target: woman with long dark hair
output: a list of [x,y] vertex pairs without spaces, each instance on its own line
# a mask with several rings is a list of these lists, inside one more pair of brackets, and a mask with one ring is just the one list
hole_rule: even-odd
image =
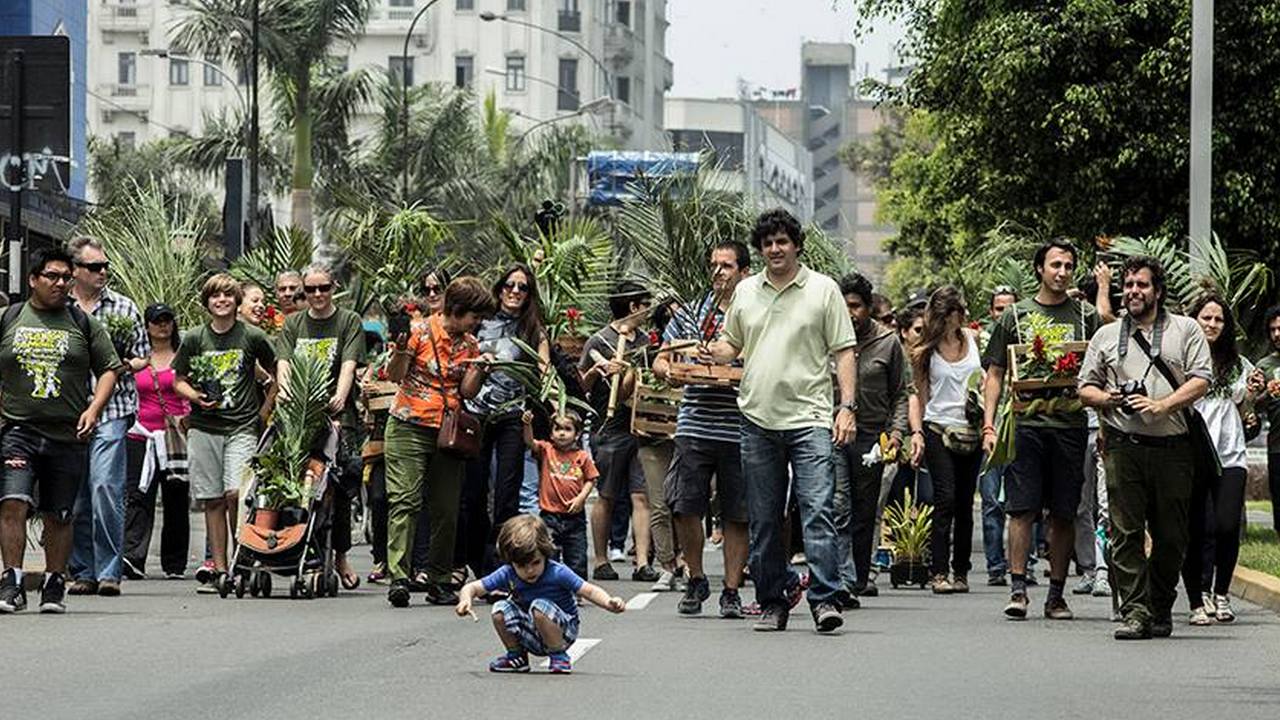
[[1188,314],[1197,320],[1209,343],[1213,366],[1213,381],[1207,394],[1196,402],[1196,409],[1204,419],[1217,450],[1222,469],[1220,478],[1195,478],[1190,509],[1190,537],[1183,568],[1183,578],[1190,606],[1189,624],[1210,625],[1215,617],[1218,622],[1231,622],[1236,619],[1229,600],[1229,588],[1239,554],[1241,520],[1247,476],[1246,443],[1242,408],[1253,399],[1247,384],[1253,366],[1239,354],[1236,342],[1236,322],[1230,307],[1217,293],[1203,294],[1189,309]]
[[[465,581],[467,567],[477,576],[487,573],[492,562],[487,549],[492,546],[498,528],[508,519],[520,513],[520,491],[524,476],[525,447],[521,417],[526,404],[526,389],[519,379],[500,370],[488,375],[477,395],[467,403],[469,410],[485,421],[484,441],[480,457],[468,462],[463,489],[455,551],[455,584]],[[536,362],[544,372],[550,367],[550,344],[543,326],[539,296],[534,271],[524,264],[516,263],[505,268],[493,285],[492,292],[498,308],[496,315],[482,323],[476,335],[482,353],[491,354],[500,361]],[[489,513],[488,494],[491,481],[493,489],[492,517]],[[531,357],[515,340],[536,351],[537,357]]]
[[[980,420],[969,401],[970,378],[982,370],[976,332],[966,326],[967,311],[962,294],[953,286],[943,286],[931,295],[926,309],[924,333],[911,351],[916,396],[910,404],[910,424],[912,431],[912,463],[917,466],[924,459],[932,479],[934,507],[931,537],[931,586],[935,594],[967,593],[973,529],[973,504],[980,465],[980,436],[977,431]],[[947,574],[949,560],[952,577]]]

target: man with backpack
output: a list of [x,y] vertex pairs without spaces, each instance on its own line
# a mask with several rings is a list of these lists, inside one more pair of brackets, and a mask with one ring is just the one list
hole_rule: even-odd
[[[77,493],[87,476],[87,444],[112,393],[121,365],[105,327],[68,301],[74,262],[63,249],[38,250],[31,259],[28,280],[31,293],[28,302],[8,308],[0,319],[0,413],[5,421],[0,444],[0,547],[4,568],[0,581],[0,614],[21,611],[28,605],[21,577],[28,515],[37,508],[43,515],[46,574],[41,594],[41,613],[65,613],[66,569],[72,543],[72,513]],[[91,375],[98,379],[91,399],[89,392]]]

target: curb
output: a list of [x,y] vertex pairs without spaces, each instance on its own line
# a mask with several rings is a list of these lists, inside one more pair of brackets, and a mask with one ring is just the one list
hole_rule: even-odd
[[1231,593],[1243,599],[1268,609],[1274,612],[1280,613],[1280,578],[1268,574],[1242,567],[1237,567],[1234,573],[1230,589]]

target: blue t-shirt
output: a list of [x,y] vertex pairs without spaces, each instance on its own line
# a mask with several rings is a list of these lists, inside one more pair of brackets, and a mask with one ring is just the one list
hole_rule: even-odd
[[579,576],[562,563],[548,559],[543,574],[533,583],[527,583],[521,579],[511,564],[505,564],[481,580],[486,593],[499,590],[509,593],[511,601],[516,603],[522,610],[528,612],[533,601],[537,599],[545,599],[555,603],[559,608],[569,615],[576,618],[578,614],[576,595],[581,588],[584,582]]
[[[677,416],[676,436],[734,443],[740,443],[741,412],[738,405],[738,390],[732,387],[690,385],[685,387]],[[694,339],[709,341],[717,338],[724,324],[724,315],[715,302],[713,295],[708,295],[693,313],[683,307],[666,327],[663,340],[668,343]]]

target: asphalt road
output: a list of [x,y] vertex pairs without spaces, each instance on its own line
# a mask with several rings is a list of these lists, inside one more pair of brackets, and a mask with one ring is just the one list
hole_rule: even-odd
[[[1001,615],[1006,589],[978,586],[967,596],[936,597],[919,590],[888,590],[847,615],[845,629],[834,636],[816,636],[807,614],[795,614],[785,635],[751,633],[748,621],[726,621],[713,616],[715,593],[703,618],[677,617],[675,594],[646,595],[649,585],[625,581],[604,584],[634,606],[621,616],[586,607],[573,676],[495,676],[486,671],[487,660],[500,649],[480,605],[481,623],[457,619],[448,608],[427,607],[418,596],[409,610],[390,610],[381,587],[366,587],[330,600],[236,599],[194,594],[192,581],[127,581],[122,598],[71,597],[66,616],[42,616],[32,612],[0,618],[0,645],[9,669],[0,680],[7,717],[74,718],[435,718],[543,715],[566,718],[715,717],[896,717],[1166,718],[1173,717],[1269,718],[1280,715],[1280,617],[1241,602],[1237,624],[1198,629],[1178,624],[1173,639],[1125,644],[1110,640],[1109,600],[1071,597],[1077,620],[1008,622]],[[1044,586],[1033,589],[1033,610],[1044,600]]]

